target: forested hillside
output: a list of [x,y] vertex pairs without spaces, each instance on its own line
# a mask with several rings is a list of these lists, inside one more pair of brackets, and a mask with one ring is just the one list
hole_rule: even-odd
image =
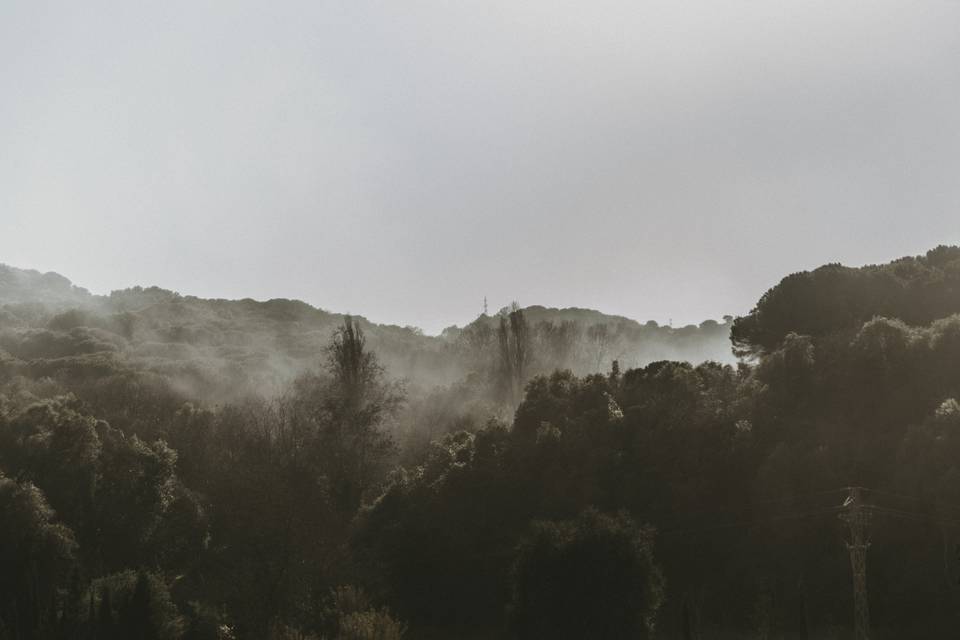
[[[318,309],[297,300],[275,299],[269,301],[202,299],[155,287],[118,290],[106,296],[93,295],[58,274],[16,269],[0,264],[0,358],[6,357],[7,365],[29,368],[33,374],[81,375],[112,368],[133,374],[160,376],[190,399],[213,403],[231,401],[250,393],[271,397],[280,392],[298,375],[316,369],[332,332],[345,316]],[[546,371],[558,365],[584,374],[606,369],[614,358],[631,367],[664,358],[733,361],[728,339],[730,325],[711,320],[680,328],[664,327],[583,309],[527,308],[531,334],[530,366]],[[392,379],[403,379],[418,390],[455,382],[487,365],[497,348],[492,337],[504,310],[496,316],[481,316],[463,329],[451,326],[439,337],[424,335],[417,328],[375,324],[360,317],[355,318]]]
[[[853,608],[845,501],[855,496],[868,518],[867,582],[873,638],[940,638],[956,635],[960,603],[960,247],[939,247],[922,256],[857,269],[833,265],[788,276],[762,296],[751,313],[732,322],[679,330],[576,310],[513,307],[434,337],[317,310],[303,303],[201,300],[154,288],[94,296],[58,277],[0,268],[0,593],[0,638],[372,639],[411,638],[852,638]],[[744,361],[724,362],[713,338],[728,334]],[[692,362],[658,357],[686,349]]]

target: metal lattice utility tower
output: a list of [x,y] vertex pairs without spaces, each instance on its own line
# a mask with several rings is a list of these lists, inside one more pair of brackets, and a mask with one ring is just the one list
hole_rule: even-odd
[[866,581],[866,551],[870,544],[867,538],[867,530],[870,516],[867,506],[862,502],[861,487],[848,487],[849,494],[843,505],[844,510],[839,517],[849,525],[850,539],[847,545],[850,555],[853,583],[854,611],[854,636],[856,640],[869,640],[870,633],[868,596]]

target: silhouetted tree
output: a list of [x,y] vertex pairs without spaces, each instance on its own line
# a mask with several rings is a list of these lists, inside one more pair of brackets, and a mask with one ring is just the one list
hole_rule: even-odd
[[329,346],[327,368],[334,381],[327,394],[323,404],[327,414],[321,418],[319,447],[332,481],[335,501],[343,511],[355,511],[368,491],[385,472],[384,464],[394,445],[391,438],[384,430],[384,422],[393,415],[404,399],[398,387],[385,381],[383,369],[374,353],[366,348],[365,336],[360,326],[348,315],[343,324],[337,329]]
[[522,309],[515,301],[508,313],[501,313],[498,334],[500,384],[502,391],[502,401],[510,405],[519,404],[532,356],[531,350],[532,346],[530,331]]

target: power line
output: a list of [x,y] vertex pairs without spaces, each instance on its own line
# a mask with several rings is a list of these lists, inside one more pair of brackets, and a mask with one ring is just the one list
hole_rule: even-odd
[[825,515],[839,512],[841,507],[832,507],[817,510],[798,513],[783,514],[766,518],[754,519],[708,526],[682,529],[669,529],[661,530],[658,534],[665,535],[686,535],[724,529],[754,526],[787,520],[798,519],[820,515]]
[[940,510],[952,510],[958,515],[960,515],[960,507],[956,507],[945,504],[929,499],[881,490],[873,489],[865,489],[869,492],[875,494],[884,495],[904,500],[910,500],[925,505],[931,505]]
[[759,505],[791,503],[801,502],[805,499],[847,491],[846,487],[832,490],[812,492],[801,494],[794,494],[788,497],[765,499],[754,499],[748,502],[742,502],[718,507],[713,509],[671,514],[665,518],[669,521],[674,521],[712,515],[720,515],[746,512]]
[[941,518],[928,514],[917,513],[908,511],[875,505],[870,505],[868,508],[872,511],[884,515],[917,521],[948,526],[960,527],[960,520]]
[[885,495],[902,499],[911,500],[924,503],[928,502],[928,500],[914,496],[891,492],[884,490],[865,488],[869,492],[875,494]]
[[[779,514],[762,518],[745,519],[734,522],[698,527],[673,527],[669,526],[682,521],[706,516],[737,515],[744,514],[759,505],[770,505],[802,502],[807,499],[845,492],[855,489],[866,493],[911,500],[927,505],[931,502],[918,497],[865,487],[844,487],[827,490],[795,494],[780,498],[758,499],[714,509],[668,515],[659,525],[667,525],[659,532],[664,535],[669,535],[748,526],[839,511],[843,507],[830,507],[818,510]],[[861,500],[861,507],[875,513],[919,521],[929,522],[949,526],[960,526],[960,519],[954,519],[876,504],[866,504]]]
[[795,500],[798,498],[817,497],[845,492],[849,489],[846,487],[841,487],[835,489],[805,493],[803,494],[792,494],[788,497],[782,498],[777,498],[754,500],[753,502],[757,504],[771,502],[783,502]]

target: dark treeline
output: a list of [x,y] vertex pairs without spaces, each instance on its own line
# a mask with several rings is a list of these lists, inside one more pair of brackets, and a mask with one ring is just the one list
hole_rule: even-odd
[[[920,257],[856,269],[833,265],[789,276],[765,294],[746,317],[693,330],[729,334],[742,362],[645,361],[636,346],[662,328],[621,321],[594,322],[515,307],[444,333],[431,352],[416,331],[399,329],[425,372],[435,364],[437,385],[426,375],[402,384],[389,370],[401,361],[378,326],[341,316],[278,334],[269,314],[324,313],[286,300],[267,303],[183,300],[161,290],[133,290],[96,300],[60,281],[25,285],[0,314],[0,638],[373,639],[412,638],[852,638],[851,573],[840,512],[849,486],[858,486],[871,510],[867,579],[875,638],[955,637],[960,618],[960,247],[940,247]],[[264,394],[261,386],[262,350],[290,367]],[[183,373],[212,354],[219,358],[217,372]],[[317,340],[295,359],[284,348]],[[289,365],[309,356],[314,367]],[[31,302],[29,286],[45,291]]]

